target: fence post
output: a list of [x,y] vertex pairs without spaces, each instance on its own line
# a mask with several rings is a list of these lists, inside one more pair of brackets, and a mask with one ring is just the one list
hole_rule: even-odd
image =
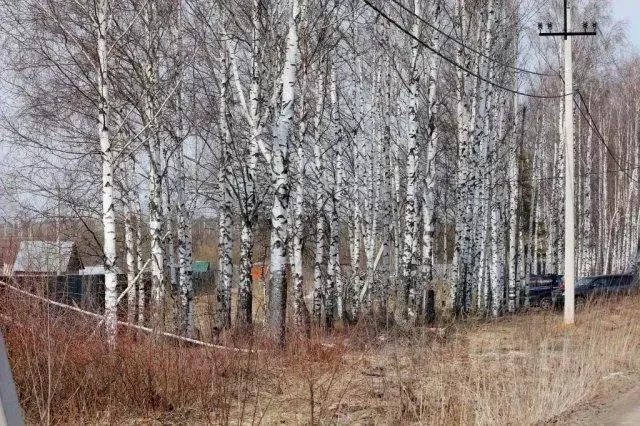
[[11,426],[24,426],[21,408],[18,399],[13,379],[6,349],[2,333],[0,333],[0,424]]

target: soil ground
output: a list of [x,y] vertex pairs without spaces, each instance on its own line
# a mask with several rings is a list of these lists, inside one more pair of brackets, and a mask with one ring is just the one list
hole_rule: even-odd
[[611,425],[640,425],[640,382],[632,383],[636,380],[629,379],[623,380],[616,380],[616,384],[600,394],[588,403],[575,409],[558,419],[553,423],[558,423],[575,426],[600,425],[606,426]]

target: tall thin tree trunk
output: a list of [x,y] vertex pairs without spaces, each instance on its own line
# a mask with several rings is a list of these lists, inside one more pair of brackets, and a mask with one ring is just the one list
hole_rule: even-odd
[[324,153],[325,149],[320,125],[324,108],[325,94],[325,79],[324,75],[326,71],[325,57],[322,57],[317,71],[319,75],[317,80],[316,95],[316,102],[314,138],[314,169],[316,182],[317,182],[315,193],[316,226],[315,235],[316,240],[315,251],[313,295],[313,306],[312,310],[313,316],[315,322],[320,322],[322,313],[323,301],[324,277],[323,270],[325,247],[325,219],[324,215],[325,205],[325,193]]
[[152,284],[151,289],[152,309],[151,320],[153,329],[161,329],[165,326],[164,322],[165,312],[164,305],[165,301],[164,244],[164,228],[165,219],[162,207],[163,179],[161,160],[161,151],[156,116],[155,96],[157,77],[157,58],[155,34],[155,24],[156,7],[155,2],[150,2],[145,9],[147,46],[146,81],[147,89],[145,95],[145,124],[147,128],[147,149],[149,157],[149,223],[151,243],[151,260]]
[[298,27],[299,9],[297,0],[292,0],[292,5],[282,79],[282,106],[274,132],[273,152],[271,162],[271,168],[274,199],[271,216],[272,227],[271,238],[270,283],[268,305],[268,321],[272,333],[282,346],[285,342],[287,282],[286,277],[286,269],[288,229],[287,224],[290,190],[288,166],[289,162],[289,155],[288,148],[290,141],[294,116],[295,87],[298,64]]
[[332,104],[331,117],[331,123],[333,134],[333,141],[335,152],[335,167],[336,173],[334,186],[331,194],[330,211],[330,230],[329,253],[327,272],[327,284],[325,290],[325,326],[329,329],[333,328],[334,316],[334,310],[336,310],[339,319],[342,319],[344,307],[342,289],[339,285],[340,264],[339,260],[340,230],[339,210],[341,198],[342,184],[342,129],[339,120],[339,112],[337,88],[337,77],[335,67],[331,67],[331,100]]
[[108,0],[99,0],[96,9],[96,19],[98,40],[97,47],[99,69],[98,78],[98,89],[99,93],[98,116],[99,126],[98,130],[102,160],[102,215],[104,239],[103,244],[103,250],[105,273],[105,326],[108,345],[115,350],[117,335],[117,274],[115,269],[116,257],[116,234],[115,207],[113,190],[114,186],[114,153],[108,125],[109,103],[108,74],[108,48],[107,44],[108,26],[110,10]]
[[508,309],[509,313],[515,312],[516,307],[518,284],[518,239],[519,235],[517,210],[518,206],[519,192],[519,183],[518,156],[519,152],[518,145],[518,97],[514,94],[513,105],[513,118],[512,144],[509,150],[509,171],[508,175],[509,185],[509,260],[508,295]]
[[[415,227],[418,220],[417,203],[418,165],[418,134],[419,128],[418,117],[419,87],[420,73],[418,69],[418,64],[420,53],[420,44],[416,40],[412,44],[412,56],[409,87],[408,126],[407,143],[406,186],[405,212],[404,247],[402,262],[402,276],[397,285],[394,319],[399,324],[405,324],[409,318],[413,319],[415,315],[415,285],[417,269],[416,258],[414,250]],[[416,19],[412,28],[412,33],[417,40],[420,36],[420,21]],[[420,16],[420,1],[415,1],[414,6],[415,15]]]
[[238,293],[238,319],[241,324],[247,325],[252,323],[253,296],[252,291],[253,281],[252,277],[254,236],[254,229],[256,218],[256,170],[260,154],[260,139],[264,130],[263,107],[261,84],[262,56],[262,14],[263,6],[260,0],[253,0],[253,11],[252,15],[253,33],[250,97],[248,113],[251,125],[251,138],[245,174],[246,178],[245,191],[245,210],[242,217],[241,244],[240,253],[240,275]]
[[[393,83],[391,77],[391,55],[387,53],[384,63],[384,92],[382,105],[383,127],[382,138],[380,138],[379,160],[378,167],[380,169],[378,189],[378,205],[381,210],[379,215],[383,224],[385,232],[382,237],[380,278],[379,283],[380,316],[387,318],[388,312],[388,304],[391,285],[390,275],[391,271],[390,240],[394,237],[394,231],[399,224],[393,222],[393,210],[390,206],[392,202],[392,176],[390,146],[392,142],[391,131],[391,119],[392,111],[391,100]],[[390,45],[390,31],[388,22],[384,23],[383,46],[386,50]]]
[[494,317],[500,315],[502,311],[504,295],[504,288],[503,251],[505,242],[504,237],[504,219],[500,216],[504,201],[503,186],[499,184],[499,175],[500,167],[498,166],[501,156],[501,146],[500,142],[503,137],[506,103],[506,96],[503,94],[499,96],[497,112],[496,126],[490,149],[490,164],[494,165],[491,174],[491,185],[492,189],[491,202],[491,213],[490,220],[491,232],[490,236],[491,256],[489,271],[491,290],[491,313]]
[[[303,236],[304,227],[303,220],[304,208],[305,174],[305,166],[306,162],[304,152],[304,148],[307,129],[306,112],[304,98],[308,76],[306,67],[304,67],[303,79],[300,100],[300,105],[299,128],[296,142],[297,156],[297,177],[293,210],[293,235],[289,238],[292,242],[292,250],[293,266],[292,270],[293,280],[294,312],[294,322],[299,329],[307,328],[303,330],[307,335],[311,332],[308,327],[309,321],[309,314],[304,297],[304,280],[302,254],[304,237]],[[303,16],[305,8],[303,7],[301,13]]]
[[[428,95],[428,131],[425,164],[422,200],[423,231],[422,240],[422,299],[423,311],[428,322],[433,322],[435,318],[435,286],[433,282],[435,218],[435,197],[436,165],[435,158],[438,147],[438,132],[437,121],[438,105],[436,100],[437,96],[438,60],[437,56],[432,53],[429,58]],[[432,45],[439,49],[440,43],[439,33],[434,31],[431,37]],[[434,6],[434,20],[438,25],[440,14],[440,5],[439,0]]]
[[137,293],[135,284],[136,270],[136,260],[135,231],[134,227],[135,217],[132,207],[132,203],[130,191],[132,191],[131,186],[129,184],[126,189],[127,193],[124,197],[125,238],[125,252],[127,276],[127,288],[131,287],[127,295],[127,321],[132,324],[136,322],[136,311],[137,307],[136,302]]
[[[144,326],[146,317],[145,313],[146,305],[146,286],[145,267],[143,259],[143,251],[142,216],[140,198],[136,193],[134,204],[136,220],[136,240],[135,244],[137,252],[136,256],[137,260],[137,269],[140,276],[137,285],[138,289],[137,304],[137,324]],[[135,176],[135,161],[134,159],[132,172]]]
[[222,54],[222,77],[220,97],[220,132],[222,136],[221,141],[219,179],[220,191],[219,220],[219,240],[218,245],[219,271],[220,277],[217,284],[216,293],[216,310],[214,330],[217,335],[224,329],[231,325],[231,290],[233,274],[232,251],[233,247],[232,232],[233,223],[232,210],[233,205],[232,182],[233,173],[231,159],[232,142],[230,125],[231,121],[230,111],[228,107],[229,87],[229,60],[226,48]]
[[[352,145],[353,179],[351,194],[351,201],[353,216],[351,222],[351,249],[350,253],[351,267],[351,285],[349,286],[350,318],[354,320],[358,317],[360,309],[360,301],[359,296],[362,288],[360,254],[363,241],[363,216],[362,205],[364,193],[362,182],[366,182],[366,178],[363,161],[365,145],[362,124],[366,113],[363,84],[363,74],[362,65],[357,58],[353,58],[357,68],[357,83],[352,91],[356,99],[357,123],[354,130]],[[358,37],[354,35],[354,41]]]
[[[377,185],[377,174],[379,170],[376,166],[377,157],[376,153],[379,148],[381,133],[380,129],[381,113],[381,96],[378,89],[380,88],[380,73],[377,72],[374,79],[373,88],[373,97],[374,135],[373,139],[376,145],[373,149],[366,149],[362,148],[362,154],[364,158],[364,169],[366,189],[364,196],[364,212],[363,216],[364,238],[363,236],[366,265],[366,272],[364,286],[367,293],[358,295],[363,299],[373,301],[374,297],[378,297],[374,276],[375,272],[374,263],[376,237],[377,215],[376,189]],[[373,308],[372,303],[366,303],[366,308],[369,313]]]
[[178,281],[178,270],[176,262],[175,246],[174,241],[173,211],[170,190],[172,180],[171,175],[170,159],[171,153],[169,148],[165,139],[161,139],[160,143],[161,155],[160,164],[161,162],[161,173],[163,177],[162,194],[162,209],[165,220],[165,233],[164,237],[165,251],[165,261],[169,267],[169,281],[171,292],[171,298],[173,301],[173,319],[175,331],[179,331],[180,323],[180,313],[181,308],[180,299],[180,291]]
[[187,189],[185,163],[184,164],[186,133],[183,109],[184,105],[182,80],[184,76],[184,62],[186,58],[184,54],[183,35],[183,10],[182,0],[178,0],[178,13],[176,29],[177,49],[177,77],[179,81],[176,96],[176,112],[178,116],[178,122],[176,132],[176,179],[177,215],[178,223],[177,230],[178,242],[179,290],[180,296],[179,307],[180,319],[179,332],[190,338],[196,338],[195,323],[195,305],[193,283],[193,255],[192,232],[192,217],[186,201],[186,193]]
[[[470,206],[470,193],[467,187],[472,175],[469,162],[470,152],[469,140],[470,132],[471,106],[467,95],[465,73],[459,67],[456,71],[456,88],[457,104],[456,108],[458,151],[458,170],[456,188],[456,213],[455,246],[453,264],[453,274],[449,305],[450,309],[456,314],[460,312],[463,307],[465,289],[468,284],[468,277],[470,273],[469,255],[471,235],[469,210]],[[460,38],[466,34],[468,23],[468,13],[466,9],[465,0],[455,0],[455,5],[454,17]],[[468,63],[467,54],[463,46],[459,45],[456,49],[456,58],[458,63]]]

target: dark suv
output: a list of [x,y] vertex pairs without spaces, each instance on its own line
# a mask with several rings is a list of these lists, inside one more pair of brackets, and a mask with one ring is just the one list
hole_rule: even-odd
[[[583,308],[589,300],[606,297],[611,297],[629,294],[637,289],[637,277],[632,274],[619,274],[617,275],[605,275],[579,278],[576,282],[575,287],[575,306],[576,310]],[[564,302],[564,287],[554,292],[553,301],[559,306],[563,306]]]
[[[560,288],[562,281],[562,275],[552,274],[548,274],[544,275],[533,275],[529,277],[529,300],[530,306],[537,306],[543,309],[550,309],[553,305],[553,293]],[[522,298],[526,297],[526,295],[522,294]],[[525,300],[522,300],[523,307]]]

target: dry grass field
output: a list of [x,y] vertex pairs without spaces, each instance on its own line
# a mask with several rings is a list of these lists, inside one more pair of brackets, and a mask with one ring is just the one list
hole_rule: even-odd
[[122,330],[117,351],[111,354],[103,344],[95,319],[88,319],[3,292],[0,319],[20,397],[29,424],[371,424],[535,424],[566,421],[574,412],[640,382],[640,297],[597,304],[578,314],[576,327],[563,328],[560,314],[536,312],[490,321],[471,319],[407,331],[362,324],[327,335],[316,329],[311,340],[291,337],[285,351],[274,347],[256,331],[254,336],[232,332],[224,336],[224,344],[251,349],[250,353],[181,345]]

